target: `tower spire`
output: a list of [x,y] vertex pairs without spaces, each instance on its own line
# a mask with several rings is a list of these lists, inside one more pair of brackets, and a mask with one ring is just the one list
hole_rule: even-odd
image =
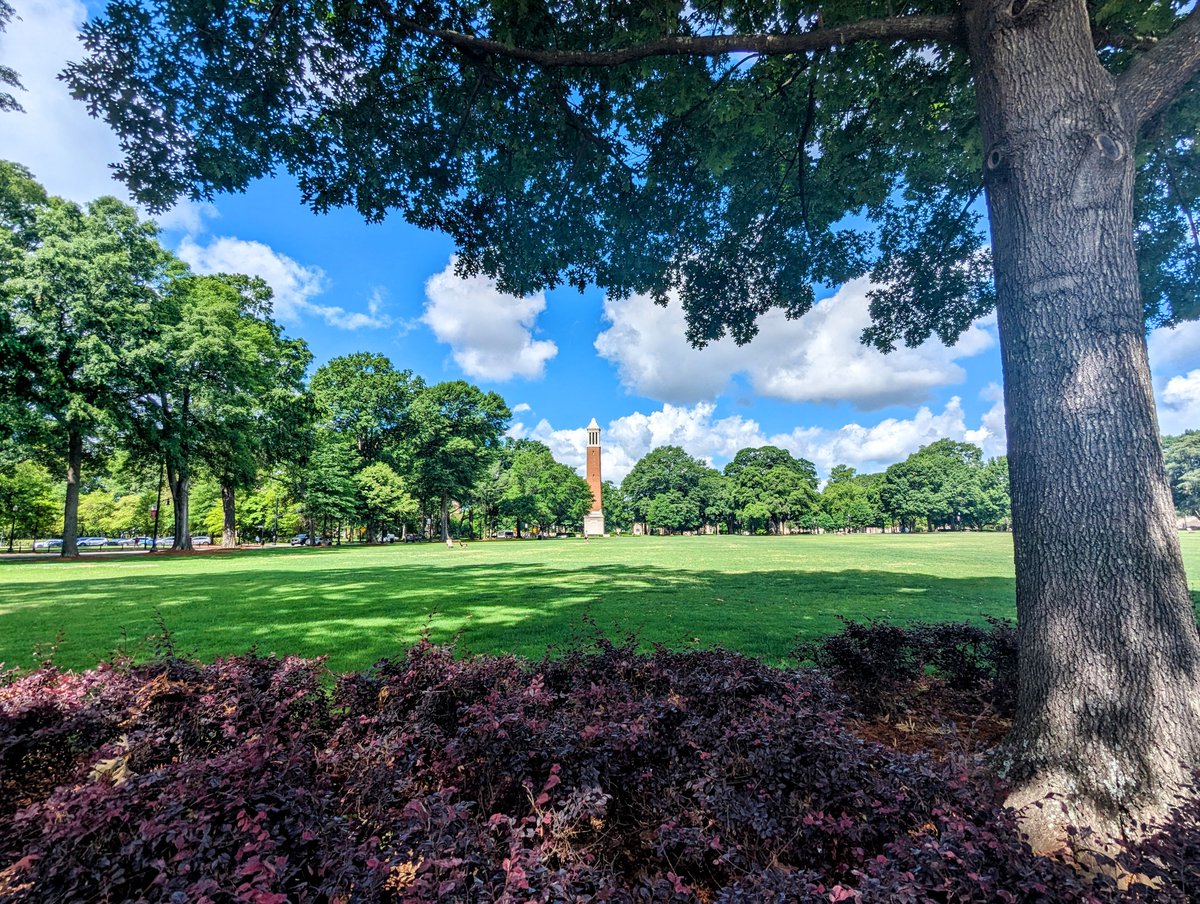
[[602,492],[600,427],[594,416],[587,427],[586,470],[586,479],[592,493],[593,509],[584,519],[584,537],[604,535],[604,524]]

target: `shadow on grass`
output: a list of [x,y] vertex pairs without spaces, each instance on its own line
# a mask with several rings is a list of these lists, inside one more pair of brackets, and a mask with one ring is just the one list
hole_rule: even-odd
[[[78,669],[108,657],[125,643],[136,654],[145,652],[144,638],[155,633],[154,613],[156,609],[182,649],[205,658],[243,651],[255,644],[262,652],[328,657],[330,668],[347,671],[399,653],[426,630],[436,643],[458,638],[464,651],[540,656],[580,632],[588,615],[608,635],[636,632],[643,643],[679,648],[722,646],[778,663],[785,660],[797,636],[814,636],[838,630],[838,618],[952,621],[1014,616],[1013,579],[993,577],[954,578],[873,570],[728,572],[601,564],[578,570],[533,563],[410,563],[341,567],[327,560],[319,570],[274,569],[265,559],[288,553],[269,550],[254,554],[254,567],[217,573],[105,575],[102,568],[37,584],[11,586],[0,593],[0,617],[7,628],[0,637],[0,661],[29,667],[34,646],[63,635],[56,663]],[[324,549],[309,555],[337,555]]]

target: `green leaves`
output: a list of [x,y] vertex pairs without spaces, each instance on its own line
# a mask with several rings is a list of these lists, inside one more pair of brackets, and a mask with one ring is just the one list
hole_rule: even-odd
[[[116,0],[84,29],[88,56],[66,72],[71,89],[120,134],[125,158],[118,171],[141,201],[158,210],[178,198],[238,190],[280,166],[295,175],[314,210],[353,205],[369,221],[397,212],[414,224],[452,235],[465,273],[487,272],[506,291],[521,295],[563,283],[600,285],[618,296],[643,291],[663,301],[676,292],[688,315],[688,338],[700,345],[730,333],[740,343],[754,337],[758,316],[775,307],[799,317],[814,303],[814,285],[834,285],[869,271],[879,283],[865,340],[882,350],[935,336],[948,343],[993,304],[985,237],[976,223],[983,157],[970,64],[959,45],[880,40],[800,54],[665,55],[608,67],[534,66],[503,47],[567,53],[637,47],[663,38],[762,33],[790,35],[896,16],[958,14],[958,4],[926,0],[898,10],[876,2],[694,4],[595,0],[555,6],[516,0],[435,2],[396,7],[343,2],[280,6],[253,0]],[[1194,129],[1194,91],[1163,120],[1139,174],[1138,244],[1150,321],[1168,323],[1200,314],[1195,294],[1197,243],[1185,224],[1200,194],[1191,175]],[[1113,0],[1091,5],[1103,63],[1119,70],[1152,38],[1170,30],[1188,6],[1161,0]],[[497,43],[488,52],[458,50],[438,33],[483,36]]]
[[463,381],[452,381],[429,386],[418,391],[412,401],[401,447],[401,456],[415,494],[424,501],[466,498],[497,450],[511,414],[503,399],[496,393],[487,393]]

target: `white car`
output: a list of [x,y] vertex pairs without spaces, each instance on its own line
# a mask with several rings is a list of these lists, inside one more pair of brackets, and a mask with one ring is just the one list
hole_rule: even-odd
[[211,537],[207,535],[195,535],[191,538],[193,545],[211,545]]
[[53,539],[39,540],[34,542],[34,549],[48,549],[61,548],[63,541],[57,537]]
[[77,539],[77,546],[82,547],[102,547],[109,544],[108,538],[104,537],[83,537]]

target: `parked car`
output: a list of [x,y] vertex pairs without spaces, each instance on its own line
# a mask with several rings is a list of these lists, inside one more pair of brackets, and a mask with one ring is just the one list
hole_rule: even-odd
[[109,540],[105,537],[82,537],[77,539],[77,546],[82,547],[103,547],[109,544]]
[[309,545],[309,539],[307,533],[300,533],[293,537],[289,542],[291,546],[298,546]]
[[211,537],[207,535],[194,535],[192,538],[193,545],[211,545]]
[[40,540],[34,542],[34,549],[48,549],[61,548],[63,541],[59,538],[54,538],[50,539]]

